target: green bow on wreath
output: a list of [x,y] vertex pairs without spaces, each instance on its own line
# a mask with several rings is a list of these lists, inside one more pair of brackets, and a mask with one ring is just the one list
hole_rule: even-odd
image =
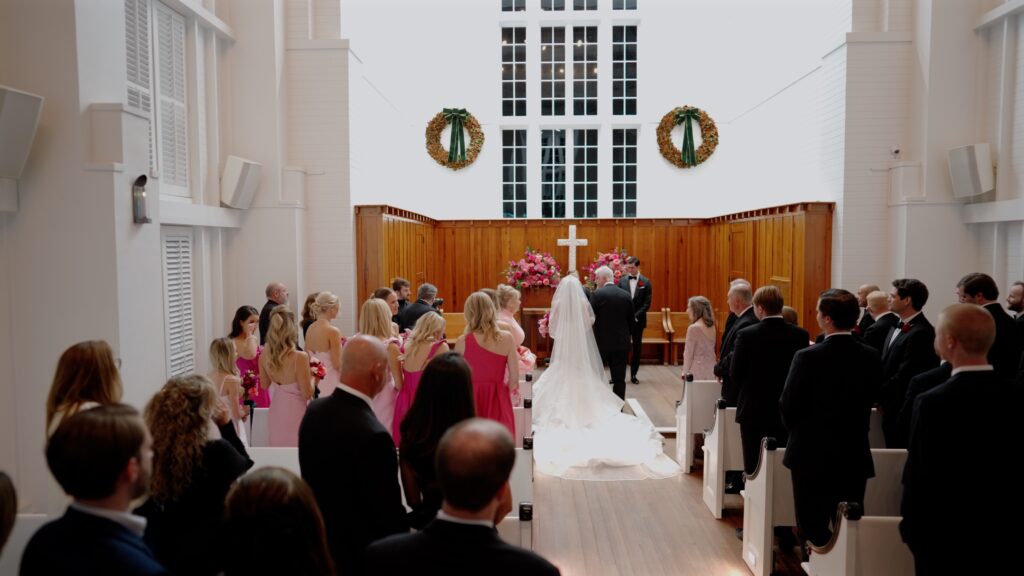
[[449,124],[451,128],[451,136],[450,140],[448,162],[465,162],[467,158],[466,155],[464,129],[464,122],[468,118],[469,114],[466,109],[445,108],[442,112],[445,119]]
[[692,127],[693,120],[699,121],[700,111],[695,108],[684,108],[676,111],[675,116],[676,124],[684,124],[684,137],[681,152],[682,162],[689,166],[696,165],[695,144]]

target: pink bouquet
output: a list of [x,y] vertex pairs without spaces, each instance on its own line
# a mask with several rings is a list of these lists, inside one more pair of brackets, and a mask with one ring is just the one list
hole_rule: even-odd
[[503,272],[506,279],[506,284],[513,286],[517,289],[536,287],[556,287],[561,279],[561,268],[550,253],[537,251],[527,247],[523,257],[518,261],[509,261],[509,266]]
[[547,338],[549,334],[549,330],[550,310],[544,314],[544,315],[538,322],[538,331],[543,337]]
[[242,377],[243,399],[246,401],[250,400],[250,396],[253,390],[259,383],[259,377],[252,369],[246,370]]
[[320,360],[316,358],[310,357],[310,361],[311,375],[317,380],[323,380],[326,376],[326,368]]
[[602,266],[608,266],[614,274],[614,282],[617,284],[624,272],[623,267],[629,255],[625,249],[617,247],[612,251],[598,254],[592,263],[587,266],[586,285],[592,290],[596,288],[596,282],[595,271]]

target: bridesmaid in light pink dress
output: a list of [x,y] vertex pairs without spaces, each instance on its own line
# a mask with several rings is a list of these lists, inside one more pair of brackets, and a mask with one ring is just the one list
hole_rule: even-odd
[[345,341],[341,331],[330,323],[337,317],[339,310],[339,301],[337,296],[330,292],[325,291],[318,294],[310,307],[310,313],[315,320],[308,328],[305,339],[305,347],[310,356],[321,361],[326,370],[326,376],[317,385],[321,398],[329,395],[336,389],[339,381],[341,350]]
[[422,372],[431,359],[439,353],[447,352],[449,348],[444,339],[445,320],[440,315],[430,313],[420,317],[406,342],[405,353],[401,358],[403,366],[403,385],[396,400],[392,428],[392,433],[396,446],[400,446],[400,425],[415,398]]
[[307,353],[297,350],[298,333],[295,313],[282,304],[272,310],[265,351],[260,357],[260,385],[265,388],[272,384],[278,386],[268,413],[269,445],[273,447],[296,447],[298,443],[298,432],[308,401],[312,398],[314,385]]
[[690,297],[688,304],[688,312],[691,322],[687,329],[683,360],[682,377],[685,378],[688,373],[692,373],[694,380],[715,380],[713,369],[717,361],[715,349],[716,335],[713,313],[710,301],[702,296]]
[[466,333],[459,338],[454,350],[463,355],[471,368],[477,416],[492,419],[503,423],[515,437],[514,417],[509,387],[518,388],[518,377],[519,361],[513,337],[508,331],[499,330],[496,323],[496,309],[490,297],[482,292],[475,292],[469,296],[464,307],[466,323]]
[[373,410],[378,419],[387,430],[391,431],[394,418],[396,400],[399,392],[403,386],[403,377],[400,358],[401,354],[400,339],[392,335],[391,324],[391,310],[384,300],[376,298],[369,298],[361,307],[359,322],[359,329],[361,334],[378,338],[385,344],[387,351],[389,368],[388,373],[388,380],[379,394],[373,398]]

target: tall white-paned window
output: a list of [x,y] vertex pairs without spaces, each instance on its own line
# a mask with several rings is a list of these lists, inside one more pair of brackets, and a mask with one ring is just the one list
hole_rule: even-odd
[[527,142],[525,129],[507,129],[502,131],[503,175],[503,218],[527,218],[526,194],[527,188],[526,146]]
[[637,157],[637,129],[613,129],[613,198],[612,207],[613,217],[636,217]]
[[543,218],[565,218],[566,164],[565,160],[566,134],[565,130],[546,129],[541,131],[541,205]]
[[541,115],[546,116],[564,116],[566,103],[565,60],[565,27],[543,27],[541,31]]
[[573,149],[573,217],[578,218],[597,218],[598,174],[598,129],[577,129],[573,131],[574,140]]
[[501,4],[503,12],[524,11],[525,9],[525,0],[502,0]]
[[161,180],[161,193],[189,197],[188,136],[185,48],[186,36],[186,21],[184,17],[158,1],[155,5],[155,28],[154,59],[156,63],[157,121],[157,147]]
[[153,135],[152,112],[153,108],[152,89],[151,61],[150,8],[149,0],[124,0],[127,85],[126,105],[150,118],[149,129],[149,165],[151,170],[156,168],[153,146]]
[[502,28],[502,116],[526,116],[526,29],[522,27]]
[[188,229],[168,228],[162,232],[162,241],[165,308],[167,372],[169,376],[185,375],[195,371],[195,362],[193,299],[192,231]]
[[613,0],[613,10],[635,10],[637,7],[637,0]]
[[597,76],[598,36],[598,28],[595,26],[573,27],[573,115],[596,115],[598,108],[597,92],[598,86]]
[[565,0],[541,0],[541,9],[547,11],[565,11]]
[[613,26],[613,64],[612,95],[613,115],[635,115],[637,111],[637,26]]
[[597,9],[598,0],[574,0],[573,3],[574,10],[581,11],[593,11]]

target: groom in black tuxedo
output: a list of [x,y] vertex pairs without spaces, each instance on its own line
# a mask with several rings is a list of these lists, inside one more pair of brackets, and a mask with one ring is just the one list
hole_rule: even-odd
[[633,304],[630,294],[615,285],[613,279],[614,275],[610,268],[603,266],[594,271],[598,287],[591,296],[590,301],[595,314],[595,321],[593,327],[597,344],[603,360],[609,365],[614,393],[624,400],[625,394],[625,373],[632,327],[634,321]]
[[646,315],[651,305],[652,295],[652,286],[650,280],[639,272],[640,260],[635,256],[631,256],[626,259],[624,268],[627,274],[621,277],[618,286],[630,294],[632,300],[634,321],[631,331],[632,347],[632,359],[630,367],[631,381],[634,385],[639,383],[637,376],[640,362],[642,347],[642,338],[647,322]]

